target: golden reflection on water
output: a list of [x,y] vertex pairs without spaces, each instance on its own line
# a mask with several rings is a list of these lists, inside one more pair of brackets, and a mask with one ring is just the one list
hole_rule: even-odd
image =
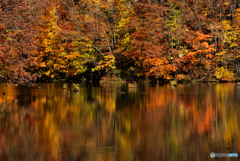
[[[229,153],[236,152],[240,155],[239,127],[240,119],[238,116],[240,113],[240,88],[234,83],[226,83],[224,84],[181,84],[177,87],[173,88],[168,85],[158,86],[153,87],[148,85],[135,88],[129,88],[125,85],[115,84],[102,84],[98,87],[92,87],[82,86],[80,92],[73,92],[69,86],[66,90],[62,89],[62,84],[40,84],[41,89],[24,87],[11,87],[0,84],[0,160],[97,160],[101,161],[112,160],[143,160],[212,160],[209,156],[210,152],[221,153]],[[7,95],[2,95],[3,91]]]

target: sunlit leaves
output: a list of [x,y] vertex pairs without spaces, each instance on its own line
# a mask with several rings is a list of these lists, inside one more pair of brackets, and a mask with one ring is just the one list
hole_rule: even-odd
[[101,70],[106,70],[106,72],[109,72],[110,70],[114,70],[116,69],[115,64],[115,56],[113,55],[107,55],[103,57],[103,60],[100,60],[97,66],[93,69],[92,70],[92,71]]
[[[51,78],[58,79],[80,75],[90,75],[93,71],[108,72],[116,74],[116,70],[121,71],[123,78],[144,79],[148,77],[166,79],[172,79],[177,78],[179,74],[185,75],[189,78],[193,78],[197,76],[201,79],[208,79],[204,76],[212,77],[217,66],[225,65],[228,70],[233,71],[233,60],[239,55],[238,48],[239,44],[240,9],[235,5],[229,1],[223,2],[217,2],[213,4],[209,1],[202,0],[201,3],[192,0],[189,4],[182,1],[168,1],[160,3],[153,1],[96,0],[90,1],[85,0],[77,1],[42,1],[38,2],[34,0],[30,2],[26,1],[18,2],[15,8],[12,4],[2,3],[6,6],[1,8],[0,40],[1,44],[0,62],[1,64],[1,72],[4,77],[18,79],[19,73],[26,70],[39,73]],[[25,63],[18,63],[14,60],[20,60]],[[38,67],[33,68],[37,61]],[[20,66],[22,70],[15,70]],[[29,76],[29,72],[22,80]],[[30,63],[23,67],[26,62]],[[34,19],[36,23],[32,23]]]
[[230,45],[230,47],[236,46],[237,44],[235,43],[237,39],[237,34],[234,26],[231,25],[231,21],[229,20],[224,20],[223,22],[222,20],[223,34],[224,38],[223,43],[226,43]]
[[75,75],[80,74],[86,71],[87,69],[85,66],[86,63],[94,59],[90,54],[95,51],[92,46],[90,42],[89,38],[76,35],[77,33],[72,26],[75,24],[67,24],[70,26],[65,26],[63,22],[59,20],[60,16],[57,11],[58,9],[56,3],[50,3],[46,10],[44,15],[42,15],[43,24],[39,27],[41,33],[39,37],[37,37],[38,43],[39,43],[38,56],[40,71],[45,71],[44,74],[49,77],[59,79],[59,74],[64,73],[66,77]]
[[234,73],[223,67],[219,67],[221,68],[217,68],[215,73],[214,76],[216,76],[217,79],[224,81],[231,81],[235,80],[234,77]]

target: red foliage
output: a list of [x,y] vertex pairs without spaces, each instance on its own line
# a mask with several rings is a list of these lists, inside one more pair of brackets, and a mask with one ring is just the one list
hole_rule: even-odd
[[186,64],[186,62],[191,62],[194,57],[193,55],[188,54],[183,57],[182,58]]

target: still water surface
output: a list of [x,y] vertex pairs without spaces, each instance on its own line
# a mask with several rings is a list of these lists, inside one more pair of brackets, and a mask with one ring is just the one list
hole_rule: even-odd
[[[82,87],[80,92],[71,92],[70,97],[67,92],[71,90],[70,86],[65,91],[62,87],[62,84],[40,84],[41,89],[24,87],[20,86],[16,87],[6,86],[0,83],[0,160],[24,160],[45,161],[49,160],[58,161],[76,160],[83,161],[133,161],[178,160],[182,161],[187,160],[191,161],[212,160],[237,160],[240,158],[210,158],[210,152],[221,153],[240,153],[240,87],[234,83],[216,84],[183,84],[173,88],[168,85],[158,86],[151,86],[147,85],[136,88],[129,88],[124,84],[102,84],[98,87]],[[2,95],[3,91],[7,95]]]

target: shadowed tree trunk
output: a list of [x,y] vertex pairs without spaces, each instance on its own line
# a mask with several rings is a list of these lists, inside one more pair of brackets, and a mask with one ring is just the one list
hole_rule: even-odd
[[240,58],[236,58],[234,61],[234,69],[236,74],[239,75],[240,75]]

